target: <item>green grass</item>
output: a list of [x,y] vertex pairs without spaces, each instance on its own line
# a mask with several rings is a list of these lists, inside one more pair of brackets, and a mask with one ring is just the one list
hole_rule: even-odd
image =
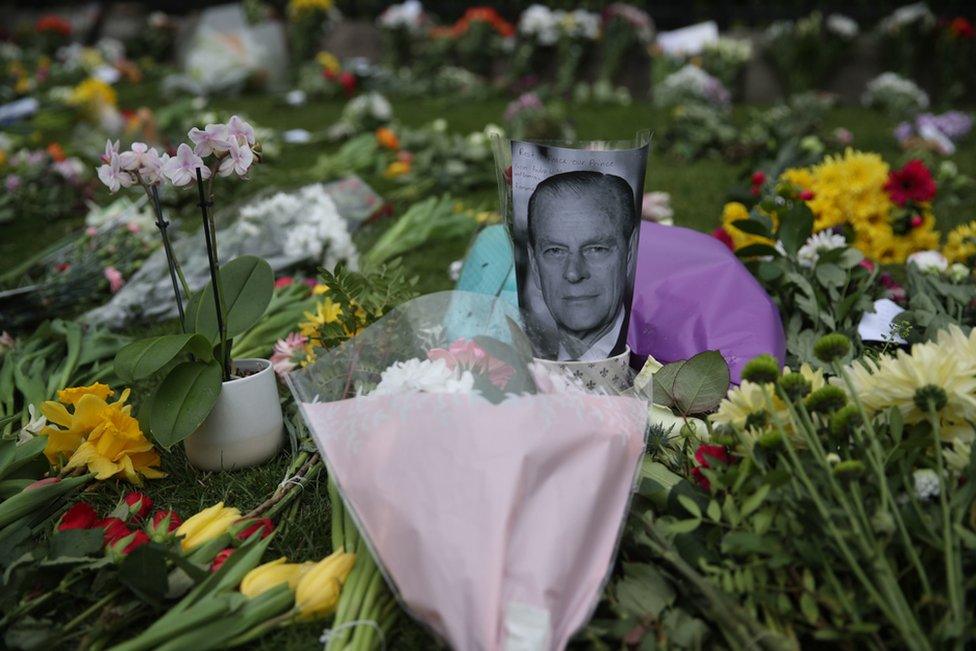
[[[246,511],[264,500],[284,478],[291,456],[287,448],[271,462],[254,469],[224,473],[201,472],[188,464],[180,448],[162,454],[167,478],[151,482],[145,487],[159,505],[175,509],[185,517],[220,500]],[[670,192],[676,223],[703,230],[714,229],[730,189],[750,171],[713,158],[683,163],[655,152],[649,160],[646,189]],[[294,560],[317,559],[329,553],[329,506],[321,474],[283,515],[271,555],[285,555]],[[265,127],[325,129],[340,115],[342,100],[312,102],[300,107],[287,107],[276,96],[244,97],[217,101],[217,107],[241,112]],[[480,129],[488,122],[500,123],[506,102],[502,98],[468,103],[453,98],[395,101],[396,117],[406,124],[418,125],[440,116],[446,118],[452,131],[467,132]],[[580,138],[628,138],[641,129],[662,130],[666,115],[639,103],[629,107],[574,107],[570,112]],[[281,157],[257,168],[246,192],[274,186],[292,186],[317,180],[310,170],[320,154],[331,148],[320,145],[285,145]],[[0,242],[0,272],[81,225],[82,216],[44,225],[41,233],[37,225],[16,220],[2,227]],[[860,108],[839,108],[828,114],[828,126],[845,126],[855,134],[855,146],[880,152],[890,162],[902,158],[891,135],[892,122]],[[420,278],[419,290],[426,292],[450,287],[447,271],[450,262],[463,256],[469,241],[458,240],[434,243],[405,257],[405,266]],[[289,628],[261,638],[258,648],[271,650],[315,648],[323,623]],[[398,637],[391,648],[404,649],[430,648],[436,644],[419,626],[404,619],[398,629]],[[92,496],[106,512],[125,489],[106,484]],[[954,157],[963,173],[976,174],[976,147],[969,145]],[[493,187],[457,198],[474,205],[491,205],[495,199]],[[356,237],[361,247],[374,240],[386,225],[378,224],[365,227]],[[947,218],[949,223],[976,217],[968,206]],[[391,183],[367,178],[381,193],[393,188]],[[190,223],[197,223],[189,201],[185,216]],[[122,98],[128,106],[141,99],[135,93]],[[241,196],[218,196],[218,200],[231,201]],[[743,120],[744,110],[738,110],[736,120]]]

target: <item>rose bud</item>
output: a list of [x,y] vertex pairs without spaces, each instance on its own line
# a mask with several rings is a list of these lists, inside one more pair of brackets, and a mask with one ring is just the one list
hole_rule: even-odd
[[136,521],[141,521],[148,515],[153,505],[153,500],[147,495],[140,492],[133,491],[126,494],[123,499],[124,502],[128,508],[128,516],[127,521],[135,520]]
[[92,529],[96,524],[98,517],[95,511],[91,505],[85,502],[78,502],[71,507],[62,517],[57,527],[58,531],[64,531],[78,529]]

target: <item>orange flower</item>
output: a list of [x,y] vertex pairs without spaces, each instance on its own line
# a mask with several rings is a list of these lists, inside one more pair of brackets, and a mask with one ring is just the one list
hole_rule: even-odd
[[394,151],[400,148],[399,141],[394,131],[386,127],[381,127],[376,130],[375,135],[377,142],[383,147]]
[[47,152],[51,157],[54,161],[59,162],[64,161],[66,157],[65,153],[63,149],[59,143],[54,142],[49,144],[47,148]]

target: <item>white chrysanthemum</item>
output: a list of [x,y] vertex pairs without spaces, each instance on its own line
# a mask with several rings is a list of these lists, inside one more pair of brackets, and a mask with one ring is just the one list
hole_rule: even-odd
[[403,28],[411,31],[417,31],[423,26],[424,18],[423,6],[419,0],[406,0],[405,2],[389,6],[377,19],[379,25],[384,28],[391,29]]
[[827,30],[845,39],[851,40],[857,36],[859,32],[858,24],[850,17],[837,13],[828,15],[825,22]]
[[444,359],[432,360],[411,359],[401,362],[397,362],[382,372],[379,384],[369,395],[391,395],[410,392],[439,393],[455,394],[472,392],[474,385],[474,378],[470,371],[462,371],[460,367],[450,368]]
[[828,251],[846,247],[847,245],[846,239],[842,235],[831,233],[828,231],[822,231],[811,236],[797,252],[798,263],[802,266],[808,268],[813,268],[816,264],[821,254]]
[[920,500],[925,501],[937,496],[940,494],[941,484],[938,474],[932,469],[925,468],[916,470],[913,473],[914,486],[916,497]]
[[948,269],[948,261],[940,252],[932,250],[914,252],[907,258],[906,263],[916,265],[920,271],[930,273],[939,273]]
[[[924,421],[928,417],[915,403],[914,398],[917,390],[928,385],[939,387],[947,394],[947,404],[941,411],[941,435],[945,440],[959,439],[971,442],[976,434],[971,423],[976,421],[976,360],[973,352],[976,348],[976,333],[966,337],[958,326],[954,325],[939,335],[937,341],[913,345],[910,354],[900,350],[894,355],[886,355],[877,360],[863,359],[848,367],[847,372],[862,403],[872,412],[880,412],[892,407],[899,408],[907,422],[914,423]],[[831,382],[845,386],[838,377]]]
[[533,37],[542,45],[553,45],[559,38],[559,21],[561,16],[547,7],[539,4],[534,4],[527,8],[520,16],[518,29],[521,34]]

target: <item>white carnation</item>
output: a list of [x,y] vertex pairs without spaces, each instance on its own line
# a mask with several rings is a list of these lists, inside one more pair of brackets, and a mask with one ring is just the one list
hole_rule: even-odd
[[410,392],[439,393],[455,394],[472,392],[474,387],[474,378],[470,371],[462,370],[458,367],[450,368],[444,359],[430,360],[409,359],[405,361],[395,363],[382,372],[379,384],[369,395],[391,395]]
[[933,272],[937,273],[945,271],[948,267],[948,261],[942,254],[937,251],[931,250],[914,253],[907,257],[906,264],[914,264],[918,267],[920,271],[928,273]]

